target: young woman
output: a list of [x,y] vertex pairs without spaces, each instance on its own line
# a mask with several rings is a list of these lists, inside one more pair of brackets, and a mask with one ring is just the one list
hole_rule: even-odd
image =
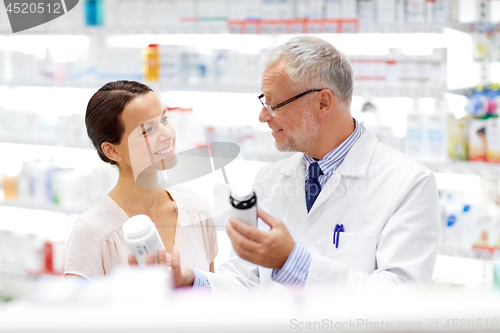
[[218,250],[216,227],[211,217],[209,205],[201,199],[183,194],[170,193],[158,185],[157,171],[170,168],[176,165],[175,150],[176,137],[174,129],[158,97],[148,86],[134,81],[117,81],[108,83],[93,95],[88,104],[85,119],[88,135],[102,160],[118,167],[119,173],[118,182],[111,192],[105,195],[81,215],[76,222],[69,239],[66,256],[65,275],[77,275],[90,279],[103,276],[119,265],[128,265],[127,257],[130,253],[121,229],[123,224],[129,217],[140,214],[148,215],[156,225],[167,253],[171,253],[174,246],[179,250],[183,262],[197,269],[214,272],[213,262]]

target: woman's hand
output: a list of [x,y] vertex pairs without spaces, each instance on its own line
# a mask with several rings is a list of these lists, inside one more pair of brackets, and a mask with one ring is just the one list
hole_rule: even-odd
[[[170,266],[171,256],[171,255],[167,253],[164,249],[159,249],[157,255],[158,259],[158,263],[159,265]],[[156,260],[155,256],[151,253],[148,253],[145,259],[145,262],[146,266],[152,266],[156,265]],[[132,253],[129,253],[127,258],[128,260],[129,265],[133,266],[137,266],[138,264],[135,257]]]
[[[175,287],[192,286],[194,282],[194,273],[191,267],[187,265],[180,263],[180,254],[178,249],[174,247],[172,250],[172,256],[163,249],[159,249],[157,254],[158,260],[158,265],[164,266],[171,267],[173,284]],[[155,256],[151,253],[146,256],[145,260],[146,266],[153,266],[157,265],[156,263]],[[131,253],[127,257],[129,265],[138,265],[135,256]]]
[[174,247],[172,250],[171,261],[172,276],[173,280],[173,285],[177,287],[193,286],[194,280],[194,274],[193,270],[189,265],[181,264],[180,259],[180,254],[178,249]]

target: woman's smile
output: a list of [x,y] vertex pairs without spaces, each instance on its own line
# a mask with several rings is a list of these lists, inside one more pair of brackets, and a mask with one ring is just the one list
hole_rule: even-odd
[[161,150],[154,153],[154,155],[161,156],[163,156],[162,157],[171,155],[175,153],[174,144],[173,146],[173,141],[171,141],[169,146],[166,147]]

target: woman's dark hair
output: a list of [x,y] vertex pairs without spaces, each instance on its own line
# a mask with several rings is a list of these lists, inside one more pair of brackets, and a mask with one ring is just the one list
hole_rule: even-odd
[[108,142],[114,144],[119,144],[125,129],[123,123],[119,117],[122,113],[126,105],[137,96],[143,95],[153,90],[147,85],[134,81],[121,80],[107,83],[98,90],[91,98],[87,106],[85,120],[88,135],[102,160],[113,165],[118,165],[118,163],[108,158],[103,152],[101,146],[102,142]]

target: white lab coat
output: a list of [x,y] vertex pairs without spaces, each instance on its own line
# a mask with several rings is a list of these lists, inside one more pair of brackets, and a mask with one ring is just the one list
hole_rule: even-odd
[[[434,176],[429,170],[404,155],[379,142],[374,134],[366,130],[347,154],[344,161],[325,185],[309,213],[306,208],[304,187],[305,179],[305,169],[301,153],[263,168],[256,177],[255,186],[260,207],[285,223],[295,241],[303,245],[311,251],[312,260],[305,286],[336,282],[349,283],[363,282],[379,284],[402,285],[406,282],[427,282],[431,279],[439,242],[439,219],[438,192]],[[236,256],[223,263],[218,273],[206,273],[213,291],[224,289],[252,289],[261,286],[280,286],[271,280],[271,270],[252,264]],[[336,224],[343,224],[344,232],[340,234],[338,249],[333,244],[333,232]]]

